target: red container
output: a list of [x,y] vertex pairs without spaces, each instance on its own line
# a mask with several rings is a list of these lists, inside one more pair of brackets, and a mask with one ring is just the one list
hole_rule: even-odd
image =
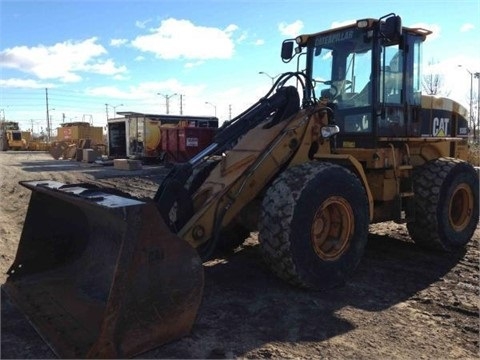
[[194,127],[170,127],[172,128],[165,127],[161,127],[162,135],[162,150],[166,152],[167,154],[166,160],[174,162],[185,162],[197,154],[206,147],[211,144],[216,131],[216,128]]

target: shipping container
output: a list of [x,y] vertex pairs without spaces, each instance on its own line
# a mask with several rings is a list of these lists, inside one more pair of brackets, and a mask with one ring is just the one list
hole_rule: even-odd
[[[206,128],[211,129],[204,133],[213,133],[218,126],[218,119],[215,117],[147,114],[132,112],[119,112],[116,114],[124,116],[123,118],[108,119],[108,155],[112,158],[120,158],[151,159],[162,161],[167,153],[162,144],[165,141],[164,128]],[[186,153],[183,149],[171,151],[172,154],[176,154],[180,151],[183,153],[193,154],[195,148],[191,145]]]
[[110,121],[108,123],[107,137],[108,145],[108,153],[109,157],[116,158],[124,158],[128,156],[127,151],[127,141],[128,139],[125,118],[120,120]]
[[71,123],[67,123],[61,124],[61,127],[57,128],[57,132],[56,141],[71,141],[75,142],[81,139],[89,139],[96,143],[103,143],[103,128],[93,126],[86,122],[75,122]]
[[166,127],[162,127],[162,149],[166,154],[166,161],[171,162],[183,162],[187,161],[211,144],[216,131],[214,128],[190,127],[186,127],[182,128],[178,127]]

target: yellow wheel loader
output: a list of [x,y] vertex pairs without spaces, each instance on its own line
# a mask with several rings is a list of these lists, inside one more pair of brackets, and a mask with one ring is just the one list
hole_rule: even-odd
[[413,241],[425,248],[453,252],[471,239],[479,219],[479,179],[473,167],[466,161],[469,132],[465,109],[453,100],[421,95],[420,48],[430,30],[403,27],[399,16],[389,14],[379,19],[362,19],[351,25],[285,40],[282,46],[282,59],[286,64],[296,58],[297,70],[281,75],[265,96],[237,117],[224,123],[209,146],[186,163],[174,164],[153,199],[136,199],[124,193],[87,184],[63,184],[48,180],[22,182],[32,193],[17,255],[3,288],[59,357],[70,358],[130,357],[190,333],[201,300],[203,285],[203,262],[212,256],[217,249],[237,246],[253,231],[258,231],[261,252],[274,273],[291,284],[308,289],[326,289],[341,285],[356,269],[367,241],[369,224],[386,221],[405,223]]

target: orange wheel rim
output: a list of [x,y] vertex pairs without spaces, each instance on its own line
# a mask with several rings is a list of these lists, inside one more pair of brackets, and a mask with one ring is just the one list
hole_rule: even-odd
[[335,260],[341,257],[349,247],[350,241],[353,235],[354,229],[354,215],[351,205],[342,197],[330,197],[320,206],[315,215],[311,228],[311,237],[312,245],[317,255],[324,260]]
[[463,183],[457,186],[454,191],[451,200],[449,204],[449,221],[451,225],[455,231],[461,231],[465,229],[470,222],[473,213],[474,205],[474,197],[473,193],[471,189],[468,185]]

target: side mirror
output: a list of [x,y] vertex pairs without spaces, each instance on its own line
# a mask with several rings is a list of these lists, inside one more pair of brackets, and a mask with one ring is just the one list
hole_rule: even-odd
[[387,18],[383,24],[381,26],[381,33],[387,38],[391,40],[396,40],[400,38],[402,34],[402,24],[401,17],[399,16],[392,16],[388,18]]
[[281,55],[282,60],[287,61],[291,60],[293,55],[294,43],[294,41],[292,40],[286,40],[282,42]]

